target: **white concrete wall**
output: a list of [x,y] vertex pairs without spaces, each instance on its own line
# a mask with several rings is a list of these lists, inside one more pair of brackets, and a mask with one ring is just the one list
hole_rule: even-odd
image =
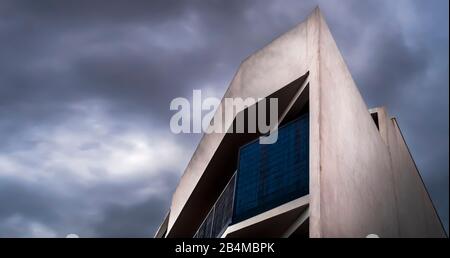
[[[432,206],[405,145],[400,139],[398,129],[393,125],[383,127],[378,131],[322,16],[317,8],[307,20],[246,59],[239,68],[224,97],[264,97],[276,91],[305,74],[309,70],[310,126],[310,237],[364,237],[370,234],[377,234],[381,237],[416,236],[442,236],[443,232]],[[173,196],[168,225],[169,232],[174,223],[190,223],[176,220],[223,138],[225,134],[209,134],[204,136],[185,171]],[[380,120],[388,125],[390,120],[382,116]]]
[[[320,206],[312,209],[318,215],[311,214],[310,237],[364,237],[370,234],[376,234],[382,237],[440,237],[445,236],[437,216],[403,140],[398,130],[383,110],[379,113],[380,131],[378,131],[337,47],[325,22],[321,18],[319,46],[319,87],[311,86],[311,91],[319,98],[309,100],[313,102],[319,102],[319,139],[315,138],[311,144],[316,145],[318,140],[320,152],[320,168],[309,172],[313,175],[317,174],[320,180],[313,186],[320,188]],[[318,206],[315,202],[312,206]]]
[[[302,76],[309,70],[315,67],[311,65],[317,56],[317,46],[318,32],[315,19],[316,15],[312,15],[307,21],[299,25],[275,40],[243,61],[229,87],[224,97],[265,97],[276,91]],[[178,185],[172,199],[168,228],[171,229],[201,176],[218,147],[225,134],[205,134],[201,140]]]
[[[334,41],[324,20],[320,19],[319,87],[311,86],[311,91],[318,91],[319,101],[319,138],[310,144],[319,144],[320,154],[320,169],[310,173],[317,173],[319,177],[320,201],[320,209],[312,211],[320,213],[320,227],[310,227],[310,236],[315,237],[363,237],[372,233],[378,234],[383,237],[393,237],[398,236],[397,227],[396,205],[388,150],[382,139],[354,82]],[[315,217],[311,216],[312,224]],[[318,101],[311,98],[311,102]]]
[[397,204],[397,209],[399,220],[399,232],[401,237],[445,237],[445,232],[440,221],[427,192],[420,175],[410,153],[395,119],[387,119],[386,124],[388,135],[389,150],[391,157],[395,185]]

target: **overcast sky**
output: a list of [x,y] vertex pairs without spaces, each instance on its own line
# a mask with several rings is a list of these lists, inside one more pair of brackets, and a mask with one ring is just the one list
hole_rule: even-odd
[[449,175],[449,58],[449,17],[447,0],[415,1],[388,0],[272,1],[70,1],[41,1],[0,0],[0,236],[29,237],[43,236],[63,237],[70,233],[86,237],[152,236],[169,206],[172,193],[199,140],[201,135],[173,135],[169,129],[170,116],[169,103],[174,97],[191,97],[193,89],[204,89],[209,96],[222,97],[242,59],[302,21],[318,3],[363,96],[370,107],[386,105],[391,115],[396,116],[433,200],[448,231]]

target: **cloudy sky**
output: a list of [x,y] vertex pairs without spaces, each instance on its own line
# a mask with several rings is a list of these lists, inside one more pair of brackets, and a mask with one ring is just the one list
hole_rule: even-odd
[[169,129],[170,112],[169,103],[174,97],[191,97],[193,89],[204,89],[209,96],[222,97],[241,60],[302,21],[319,3],[346,61],[369,107],[384,105],[396,116],[442,220],[448,229],[449,177],[449,74],[448,1],[377,0],[283,1],[98,1],[44,0],[38,1],[0,0],[0,236],[29,237],[63,237],[70,233],[86,237],[152,236],[169,206],[171,195],[201,135],[173,135]]

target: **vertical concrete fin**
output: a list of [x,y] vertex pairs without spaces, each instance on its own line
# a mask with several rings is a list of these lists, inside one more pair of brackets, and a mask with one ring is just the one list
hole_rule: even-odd
[[395,197],[392,181],[392,175],[387,147],[380,136],[366,105],[354,81],[323,16],[318,12],[320,23],[319,51],[320,97],[320,199],[320,227],[321,237],[335,237],[339,236],[356,237],[364,237],[370,234],[377,234],[383,237],[393,237],[398,236]]
[[391,118],[388,123],[389,143],[389,147],[392,158],[393,175],[396,183],[396,193],[398,200],[398,208],[397,212],[399,217],[399,229],[401,237],[447,237],[444,227],[437,212],[416,164],[409,149],[401,130],[395,118]]
[[[320,21],[319,52],[319,91],[320,131],[320,232],[322,237],[364,237],[370,234],[376,234],[382,237],[441,237],[445,235],[430,201],[417,175],[417,170],[400,133],[392,122],[386,119],[378,130],[358,89],[325,21],[319,12]],[[380,118],[386,118],[381,114],[385,109],[380,109]],[[314,87],[311,82],[311,93]]]
[[[299,24],[247,58],[243,61],[224,96],[224,98],[242,97],[263,98],[284,87],[302,76],[312,68],[314,72],[314,85],[318,85],[318,64],[317,64],[319,25],[318,12],[314,12],[307,20]],[[172,197],[171,209],[168,225],[168,236],[175,236],[176,232],[184,228],[183,214],[186,214],[194,208],[190,205],[194,191],[199,185],[200,179],[211,172],[208,167],[215,154],[220,152],[219,147],[226,134],[212,133],[203,136]]]
[[320,189],[321,183],[321,142],[320,135],[321,119],[320,104],[321,90],[320,67],[319,63],[320,57],[320,43],[321,15],[320,10],[317,6],[307,19],[307,30],[308,52],[310,56],[309,64],[310,76],[310,89],[309,94],[310,102],[310,145],[309,143],[310,151],[310,204],[309,237],[318,238],[322,236],[321,231],[321,193]]

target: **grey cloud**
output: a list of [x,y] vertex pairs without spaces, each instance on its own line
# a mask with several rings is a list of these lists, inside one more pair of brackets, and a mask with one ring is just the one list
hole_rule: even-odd
[[24,182],[18,182],[14,179],[2,178],[0,182],[0,201],[2,204],[2,208],[0,211],[0,218],[4,219],[11,216],[18,215],[24,215],[26,216],[32,214],[33,219],[36,220],[44,221],[48,219],[54,219],[56,215],[51,204],[55,199],[54,197],[47,193],[40,191],[38,186]]
[[[0,237],[9,237],[13,236],[20,237],[39,236],[33,234],[33,225],[41,225],[49,230],[53,234],[49,236],[64,237],[68,234],[77,234],[82,237],[151,237],[159,225],[159,221],[163,218],[170,203],[170,194],[173,190],[177,178],[173,172],[162,173],[157,177],[144,177],[134,178],[121,182],[103,182],[92,187],[79,185],[59,179],[59,183],[66,185],[68,191],[63,194],[55,190],[51,184],[43,183],[29,183],[5,177],[0,177],[0,199],[2,206],[0,213]],[[153,182],[154,187],[158,187],[157,193],[138,201],[130,199],[130,193],[148,187],[149,182]],[[129,203],[123,203],[129,198]]]
[[105,216],[101,222],[95,226],[95,230],[99,236],[104,237],[152,237],[159,225],[159,221],[161,221],[165,215],[164,210],[169,208],[168,204],[170,200],[169,198],[152,197],[148,200],[130,207],[126,207],[118,205],[113,205],[105,208],[104,212]]

